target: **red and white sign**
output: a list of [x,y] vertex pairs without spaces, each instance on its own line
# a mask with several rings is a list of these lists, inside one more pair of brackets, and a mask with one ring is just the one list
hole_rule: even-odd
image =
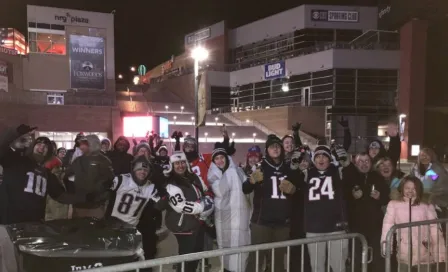
[[0,53],[3,53],[11,55],[16,55],[18,54],[17,50],[12,49],[1,46],[0,47]]

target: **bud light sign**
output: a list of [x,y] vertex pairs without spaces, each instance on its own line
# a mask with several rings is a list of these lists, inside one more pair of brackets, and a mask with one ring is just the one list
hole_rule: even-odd
[[285,64],[284,60],[279,62],[270,64],[266,64],[264,67],[264,76],[265,80],[270,80],[272,79],[285,77],[286,73]]

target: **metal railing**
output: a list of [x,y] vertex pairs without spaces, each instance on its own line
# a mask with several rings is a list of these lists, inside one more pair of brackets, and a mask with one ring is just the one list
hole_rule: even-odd
[[[47,103],[47,92],[18,91],[16,92],[0,93],[0,103],[16,104],[37,105],[53,105]],[[63,104],[58,105],[72,105],[95,106],[116,106],[116,100],[113,92],[110,97],[103,97],[87,96],[87,95],[83,97],[81,96],[65,95]]]
[[[262,244],[233,248],[229,248],[195,253],[137,262],[91,269],[84,271],[93,272],[116,272],[139,271],[144,268],[159,268],[153,271],[163,272],[164,267],[171,267],[175,264],[180,264],[182,272],[185,272],[185,262],[197,261],[201,260],[201,272],[206,272],[204,259],[219,257],[221,260],[221,267],[219,271],[224,271],[224,256],[233,255],[238,255],[241,260],[241,254],[255,252],[255,258],[256,268],[255,272],[259,272],[260,251],[271,250],[271,259],[274,260],[275,249],[286,248],[286,271],[290,272],[291,251],[292,247],[300,246],[303,253],[305,250],[305,246],[316,245],[316,251],[319,244],[324,243],[330,247],[332,242],[350,240],[354,245],[356,239],[360,241],[362,246],[361,256],[357,256],[361,258],[362,272],[367,272],[368,258],[368,246],[365,237],[360,234],[354,233],[346,234],[324,236],[279,242]],[[345,266],[346,259],[340,259],[340,265]],[[353,261],[355,257],[355,251],[351,250],[351,258]],[[355,271],[354,263],[352,260],[350,271]],[[331,254],[327,254],[326,259],[329,264],[330,262]],[[271,265],[271,272],[279,272],[274,270],[274,265]],[[331,271],[328,263],[326,271]],[[301,266],[303,272],[304,264],[302,260]],[[302,258],[304,258],[304,254],[302,253]],[[296,259],[298,256],[294,256]]]
[[[221,64],[211,63],[204,66],[202,70],[219,71],[235,71],[265,64],[273,62],[292,58],[329,50],[334,49],[364,50],[399,50],[399,43],[393,42],[381,43],[373,43],[376,45],[370,49],[365,46],[372,43],[360,43],[338,42],[322,42],[310,47],[289,50],[280,53],[276,52],[276,53],[268,56],[258,57],[254,59],[245,59],[236,63],[228,64]],[[172,78],[194,73],[193,72],[193,67],[186,67],[176,74],[171,74],[159,76],[160,77],[151,78],[150,84],[159,83]]]
[[[445,241],[444,236],[442,232],[441,225],[448,226],[448,219],[437,219],[406,223],[393,225],[386,235],[386,240],[382,242],[382,252],[386,260],[385,265],[385,272],[398,271],[422,271],[426,272],[435,271],[448,271],[448,267],[445,262],[448,260],[448,245]],[[396,253],[397,260],[396,264],[392,262],[393,253]],[[417,241],[414,240],[416,234]],[[417,253],[413,252],[416,248]],[[403,252],[404,248],[407,252]]]

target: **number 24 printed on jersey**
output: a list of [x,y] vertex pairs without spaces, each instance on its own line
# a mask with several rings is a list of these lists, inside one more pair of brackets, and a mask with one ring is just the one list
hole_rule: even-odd
[[327,196],[329,200],[333,200],[334,199],[334,195],[335,193],[333,188],[332,177],[328,176],[324,178],[326,179],[316,178],[311,178],[309,182],[311,186],[311,188],[309,188],[309,201],[313,201],[320,200],[322,196]]

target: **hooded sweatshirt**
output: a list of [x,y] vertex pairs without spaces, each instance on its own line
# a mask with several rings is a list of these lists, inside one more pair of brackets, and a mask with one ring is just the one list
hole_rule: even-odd
[[[89,153],[80,157],[76,158],[69,169],[67,169],[66,176],[70,176],[74,175],[74,183],[72,189],[76,195],[92,195],[99,196],[104,195],[106,198],[106,193],[110,187],[115,176],[114,175],[111,162],[108,158],[101,153],[101,146],[99,138],[95,135],[87,135],[87,139],[89,146]],[[75,206],[75,208],[95,208],[104,204],[105,199],[100,199],[87,203],[81,203]]]
[[[117,140],[114,145],[114,150],[107,152],[107,157],[111,160],[112,164],[112,167],[116,176],[123,174],[126,174],[131,172],[131,163],[133,159],[132,155],[127,153],[130,147],[130,143],[126,137],[122,136],[120,136]],[[120,140],[124,140],[126,144],[125,150],[120,152],[117,148],[117,144]]]

